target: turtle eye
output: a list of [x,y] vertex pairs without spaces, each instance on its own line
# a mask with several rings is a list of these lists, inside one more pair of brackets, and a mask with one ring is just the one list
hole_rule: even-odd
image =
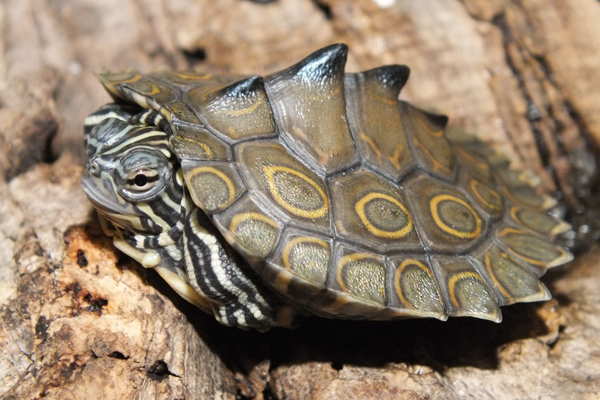
[[141,149],[135,149],[127,153],[122,157],[114,170],[117,176],[115,182],[118,186],[120,195],[127,201],[135,203],[142,202],[148,202],[161,195],[169,184],[172,174],[173,166],[164,156],[161,152],[143,148]]
[[129,190],[136,192],[144,192],[152,189],[155,185],[159,178],[158,174],[152,171],[146,170],[139,170],[130,175],[130,176],[127,180],[127,186]]

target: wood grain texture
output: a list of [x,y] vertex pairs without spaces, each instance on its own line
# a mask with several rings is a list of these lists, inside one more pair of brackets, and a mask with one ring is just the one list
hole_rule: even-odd
[[280,0],[264,4],[243,0],[104,0],[4,0],[0,5],[0,285],[0,399],[44,398],[55,399],[233,399],[237,395],[255,399],[430,399],[597,398],[600,394],[599,332],[600,314],[598,247],[545,279],[555,298],[546,304],[518,305],[503,309],[505,319],[501,325],[467,319],[447,321],[404,321],[379,324],[308,319],[296,330],[274,330],[265,334],[226,329],[182,301],[151,271],[147,271],[117,252],[100,232],[91,207],[79,187],[83,159],[82,122],[86,115],[109,99],[92,73],[105,69],[118,70],[130,67],[143,71],[191,68],[240,74],[266,74],[287,67],[318,48],[337,41],[349,44],[349,72],[395,63],[410,65],[411,77],[400,96],[418,106],[449,115],[451,128],[472,133],[511,156],[514,165],[535,170],[547,191],[562,190],[570,207],[581,207],[593,186],[594,149],[600,145],[600,2],[589,0]]

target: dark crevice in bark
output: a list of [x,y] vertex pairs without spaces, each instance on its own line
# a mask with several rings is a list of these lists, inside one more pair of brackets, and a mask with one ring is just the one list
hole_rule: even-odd
[[193,49],[182,49],[181,51],[187,63],[189,68],[192,68],[197,65],[207,60],[207,53],[205,48],[200,47]]
[[156,381],[161,382],[166,379],[170,376],[179,377],[170,371],[167,364],[164,360],[157,360],[147,371],[147,376],[152,380]]
[[316,6],[323,14],[327,20],[331,20],[333,19],[333,15],[332,11],[331,6],[322,1],[318,0],[313,0],[313,2]]
[[[503,37],[503,44],[505,55],[506,64],[510,69],[518,82],[520,91],[527,104],[528,111],[526,116],[530,124],[531,130],[534,136],[534,140],[544,168],[548,171],[551,176],[556,187],[560,189],[560,182],[554,168],[550,162],[550,156],[547,145],[538,126],[538,122],[541,117],[539,110],[539,106],[534,102],[527,88],[522,75],[512,59],[508,48],[510,43],[516,43],[504,14],[500,14],[492,20],[492,24],[501,30]],[[520,47],[519,51],[523,51]]]
[[277,0],[245,0],[251,2],[258,4],[268,4],[277,2]]
[[[516,42],[503,14],[494,18],[492,23],[500,29],[503,35],[503,42],[507,64],[518,81],[521,93],[528,105],[527,117],[533,134],[539,156],[545,169],[552,178],[558,192],[553,196],[561,201],[563,210],[559,212],[570,222],[574,225],[574,230],[565,235],[565,244],[573,250],[578,251],[588,248],[592,243],[600,238],[600,218],[597,217],[600,207],[597,200],[600,190],[597,159],[592,154],[598,154],[598,149],[593,146],[590,133],[567,99],[562,99],[562,103],[570,117],[578,128],[578,136],[585,140],[585,145],[573,151],[566,148],[562,138],[561,132],[565,129],[564,124],[555,114],[553,107],[547,106],[546,111],[553,124],[553,137],[558,155],[568,157],[570,162],[570,174],[575,190],[575,197],[578,204],[567,204],[564,198],[564,188],[556,170],[551,161],[551,156],[548,146],[540,129],[539,124],[542,117],[537,104],[533,101],[522,75],[514,63],[508,49],[509,43]],[[554,87],[558,87],[553,78],[553,73],[549,64],[543,57],[531,55],[532,59],[538,64],[545,77]],[[520,52],[527,51],[519,47]]]

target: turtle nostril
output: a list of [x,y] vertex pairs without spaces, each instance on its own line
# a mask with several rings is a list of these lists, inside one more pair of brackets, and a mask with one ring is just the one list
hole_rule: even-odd
[[91,175],[98,177],[100,173],[100,168],[96,160],[92,160],[86,164],[86,167]]

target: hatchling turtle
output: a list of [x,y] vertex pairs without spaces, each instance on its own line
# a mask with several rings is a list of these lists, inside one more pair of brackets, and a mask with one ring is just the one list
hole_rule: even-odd
[[358,73],[344,73],[348,46],[336,44],[320,49],[288,69],[266,76],[237,77],[215,76],[190,71],[141,74],[135,72],[101,73],[98,77],[115,102],[102,107],[85,120],[85,143],[88,159],[81,185],[97,210],[103,227],[117,248],[149,268],[154,268],[182,297],[213,315],[224,325],[260,329],[289,325],[294,312],[334,318],[384,320],[412,317],[429,317],[445,320],[450,316],[469,316],[500,322],[500,305],[550,299],[550,293],[538,278],[549,268],[571,261],[571,252],[553,242],[555,236],[569,229],[569,224],[547,213],[556,203],[551,197],[536,194],[530,174],[509,168],[508,160],[465,136],[450,139],[445,132],[447,117],[425,112],[397,98],[410,73],[406,66],[390,65]]

